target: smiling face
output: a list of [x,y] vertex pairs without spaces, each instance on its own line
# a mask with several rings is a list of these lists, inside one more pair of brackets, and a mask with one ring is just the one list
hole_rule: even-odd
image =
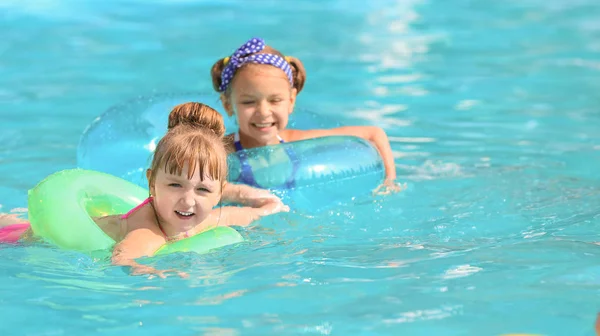
[[240,133],[240,138],[244,147],[249,148],[279,143],[278,134],[286,128],[289,116],[293,110],[296,97],[296,89],[292,89],[288,79],[282,70],[270,65],[248,64],[237,71],[231,84],[229,94],[222,97],[224,107],[230,115],[235,114],[239,125]]
[[[160,169],[156,172],[154,184],[151,188],[151,192],[153,196],[154,207],[162,226],[176,232],[186,232],[203,222],[221,199],[222,186],[222,182],[211,177],[206,174],[202,177],[199,169],[195,169],[194,174],[189,174],[189,165],[183,167],[181,174],[171,173],[164,169]],[[152,176],[152,170],[147,171],[148,176]],[[205,173],[208,169],[203,169]]]
[[178,125],[167,132],[157,145],[151,166],[147,171],[150,192],[153,197],[153,205],[161,227],[167,234],[172,235],[188,231],[203,222],[220,200],[222,189],[227,177],[227,155],[221,137],[212,130],[202,127],[183,125]]

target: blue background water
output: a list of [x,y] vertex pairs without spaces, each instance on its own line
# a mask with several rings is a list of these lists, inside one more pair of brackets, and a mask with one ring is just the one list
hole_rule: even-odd
[[162,280],[128,276],[125,270],[89,257],[44,246],[0,247],[0,331],[1,335],[146,334],[170,333],[182,335],[297,334],[374,335],[490,335],[515,332],[555,335],[590,335],[598,303],[600,284],[599,248],[600,188],[597,172],[600,165],[599,99],[600,77],[600,5],[596,0],[530,0],[497,2],[460,0],[350,1],[133,1],[11,1],[0,2],[0,211],[26,206],[26,192],[47,174],[76,165],[76,146],[85,127],[110,106],[146,93],[196,90],[210,92],[209,67],[250,36],[261,36],[284,53],[302,58],[310,77],[298,104],[349,124],[376,124],[387,130],[396,156],[399,180],[408,184],[408,190],[397,195],[345,207],[321,215],[299,212],[270,218],[244,233],[249,239],[245,245],[204,256],[169,257],[155,261],[157,267],[172,267],[189,271],[190,279],[169,278]]

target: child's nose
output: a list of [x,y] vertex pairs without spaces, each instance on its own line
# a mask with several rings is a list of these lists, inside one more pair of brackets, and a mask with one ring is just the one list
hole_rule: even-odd
[[188,192],[187,194],[186,192],[182,198],[182,202],[184,206],[189,207],[193,207],[195,204],[195,200],[194,195]]
[[269,109],[269,105],[267,101],[260,101],[258,105],[257,111],[259,115],[269,115],[270,113]]

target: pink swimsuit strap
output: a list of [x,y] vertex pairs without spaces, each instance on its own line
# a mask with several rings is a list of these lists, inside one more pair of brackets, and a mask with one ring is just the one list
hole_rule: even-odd
[[125,214],[121,216],[121,219],[126,219],[132,214],[139,209],[152,201],[152,197],[150,196],[137,206],[135,207]]

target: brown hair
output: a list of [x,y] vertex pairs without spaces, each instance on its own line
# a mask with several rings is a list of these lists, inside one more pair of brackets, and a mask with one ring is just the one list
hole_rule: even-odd
[[212,130],[217,136],[222,137],[225,133],[225,128],[222,115],[212,108],[204,104],[196,102],[190,102],[178,105],[173,108],[169,115],[168,122],[168,128],[169,130],[179,125],[188,125],[195,128],[204,128]]
[[[306,80],[306,71],[301,61],[297,58],[289,56],[285,59],[290,65],[292,70],[293,86],[297,91],[298,94],[302,90]],[[214,90],[218,92],[221,84],[221,74],[226,65],[223,58],[217,61],[211,68],[211,76]],[[254,54],[271,54],[284,57],[282,53],[275,49],[269,46],[265,46],[265,48]],[[229,85],[225,92],[226,96],[230,94],[230,87]],[[235,72],[238,71],[249,64],[245,64]]]
[[225,129],[222,116],[215,110],[206,105],[199,103],[190,102],[176,106],[169,115],[168,132],[157,144],[151,165],[151,172],[148,183],[150,187],[154,185],[158,169],[163,169],[167,173],[181,175],[184,167],[188,167],[188,179],[191,179],[197,167],[202,181],[206,175],[221,182],[222,188],[227,178],[227,156],[223,140]]

